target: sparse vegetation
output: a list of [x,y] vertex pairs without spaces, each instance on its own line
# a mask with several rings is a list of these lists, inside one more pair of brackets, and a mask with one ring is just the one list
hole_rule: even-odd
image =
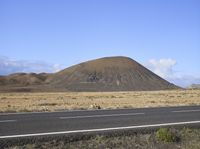
[[167,128],[160,128],[156,133],[156,137],[159,141],[170,142],[175,142],[179,139],[178,138],[176,135],[171,129]]
[[200,105],[200,90],[167,90],[163,91],[149,91],[115,92],[50,92],[16,93],[0,93],[0,112],[17,112],[38,111],[57,111],[61,110],[84,109],[106,109],[129,108],[154,107],[172,106],[195,105]]
[[[37,140],[33,140],[29,143],[26,142],[22,140],[21,145],[17,146],[13,144],[9,147],[6,149],[18,149],[27,148],[31,149],[36,148],[45,149],[49,148],[60,149],[70,148],[68,149],[79,149],[77,148],[86,149],[99,149],[103,148],[112,149],[112,148],[117,149],[133,148],[142,149],[170,149],[168,148],[175,149],[199,149],[200,147],[200,129],[182,128],[177,129],[173,128],[167,129],[169,128],[161,128],[154,132],[154,131],[148,133],[136,132],[129,132],[127,133],[125,132],[121,134],[116,133],[108,135],[104,134],[104,135],[89,136],[89,138],[87,135],[82,137],[78,138],[75,136],[70,138],[66,136],[56,138],[51,138],[47,141]],[[163,138],[164,136],[164,140],[161,139],[161,140],[157,138],[159,133],[159,137]],[[174,138],[179,137],[178,141]]]

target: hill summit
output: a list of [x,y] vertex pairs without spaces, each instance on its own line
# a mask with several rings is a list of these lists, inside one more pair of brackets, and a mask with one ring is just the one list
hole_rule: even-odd
[[[126,57],[119,56],[117,57],[107,57],[89,61],[78,64],[53,74],[39,74],[33,75],[29,78],[33,80],[31,81],[26,78],[31,75],[24,74],[17,77],[22,79],[24,75],[29,84],[27,85],[25,81],[23,84],[18,83],[20,87],[25,87],[25,83],[26,87],[43,90],[69,91],[136,91],[151,90],[155,90],[174,89],[179,87],[172,84],[158,76],[137,62],[130,58]],[[0,77],[0,85],[2,79]],[[14,82],[20,82],[19,80]],[[34,82],[35,79],[38,82]],[[9,77],[13,79],[10,75]],[[15,76],[16,79],[16,75],[11,75]],[[6,81],[3,82],[6,84]]]

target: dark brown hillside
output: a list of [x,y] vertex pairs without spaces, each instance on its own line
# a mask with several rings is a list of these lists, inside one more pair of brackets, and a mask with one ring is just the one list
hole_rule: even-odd
[[38,74],[32,73],[28,74],[22,73],[14,74],[4,77],[0,77],[0,89],[7,90],[17,90],[22,88],[23,90],[27,88],[30,90],[49,91],[131,91],[138,90],[136,91],[149,90],[153,90],[174,89],[178,87],[170,83],[158,76],[135,61],[129,58],[125,57],[106,57],[78,64],[53,74],[45,74],[47,73]]
[[47,73],[42,73],[38,74],[34,73],[14,73],[16,74],[12,74],[5,77],[1,76],[0,77],[0,85],[11,85],[26,86],[30,85],[39,84],[43,83],[46,79],[48,75]]
[[0,91],[32,91],[33,89],[36,90],[41,90],[44,83],[44,82],[50,74],[44,73],[37,74],[35,73],[16,73],[6,76],[0,76]]

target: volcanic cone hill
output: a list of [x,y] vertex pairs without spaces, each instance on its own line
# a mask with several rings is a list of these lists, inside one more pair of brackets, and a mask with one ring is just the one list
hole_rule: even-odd
[[[178,87],[170,83],[158,76],[135,61],[129,58],[125,57],[106,57],[78,64],[53,74],[35,74],[31,76],[32,82],[29,80],[27,80],[27,75],[31,74],[23,74],[26,79],[25,83],[19,83],[22,87],[26,85],[28,87],[33,87],[34,89],[60,91],[132,91],[155,90],[174,89],[178,88]],[[0,85],[1,83],[2,78],[0,78]],[[17,83],[18,81],[14,81]],[[2,83],[5,85],[6,83]]]
[[50,76],[46,81],[57,88],[64,88],[68,90],[75,91],[121,91],[142,90],[158,90],[178,88],[172,84],[161,78],[135,61],[129,58],[125,57],[107,57],[82,63],[63,70]]

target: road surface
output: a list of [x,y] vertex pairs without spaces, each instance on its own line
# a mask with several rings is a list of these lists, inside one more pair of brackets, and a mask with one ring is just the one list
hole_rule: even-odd
[[22,137],[51,135],[68,134],[88,132],[96,132],[118,130],[128,129],[147,128],[164,126],[179,125],[187,125],[191,124],[200,125],[200,106],[186,106],[182,107],[153,108],[131,109],[107,110],[74,111],[56,112],[49,112],[27,113],[0,113],[0,139]]

